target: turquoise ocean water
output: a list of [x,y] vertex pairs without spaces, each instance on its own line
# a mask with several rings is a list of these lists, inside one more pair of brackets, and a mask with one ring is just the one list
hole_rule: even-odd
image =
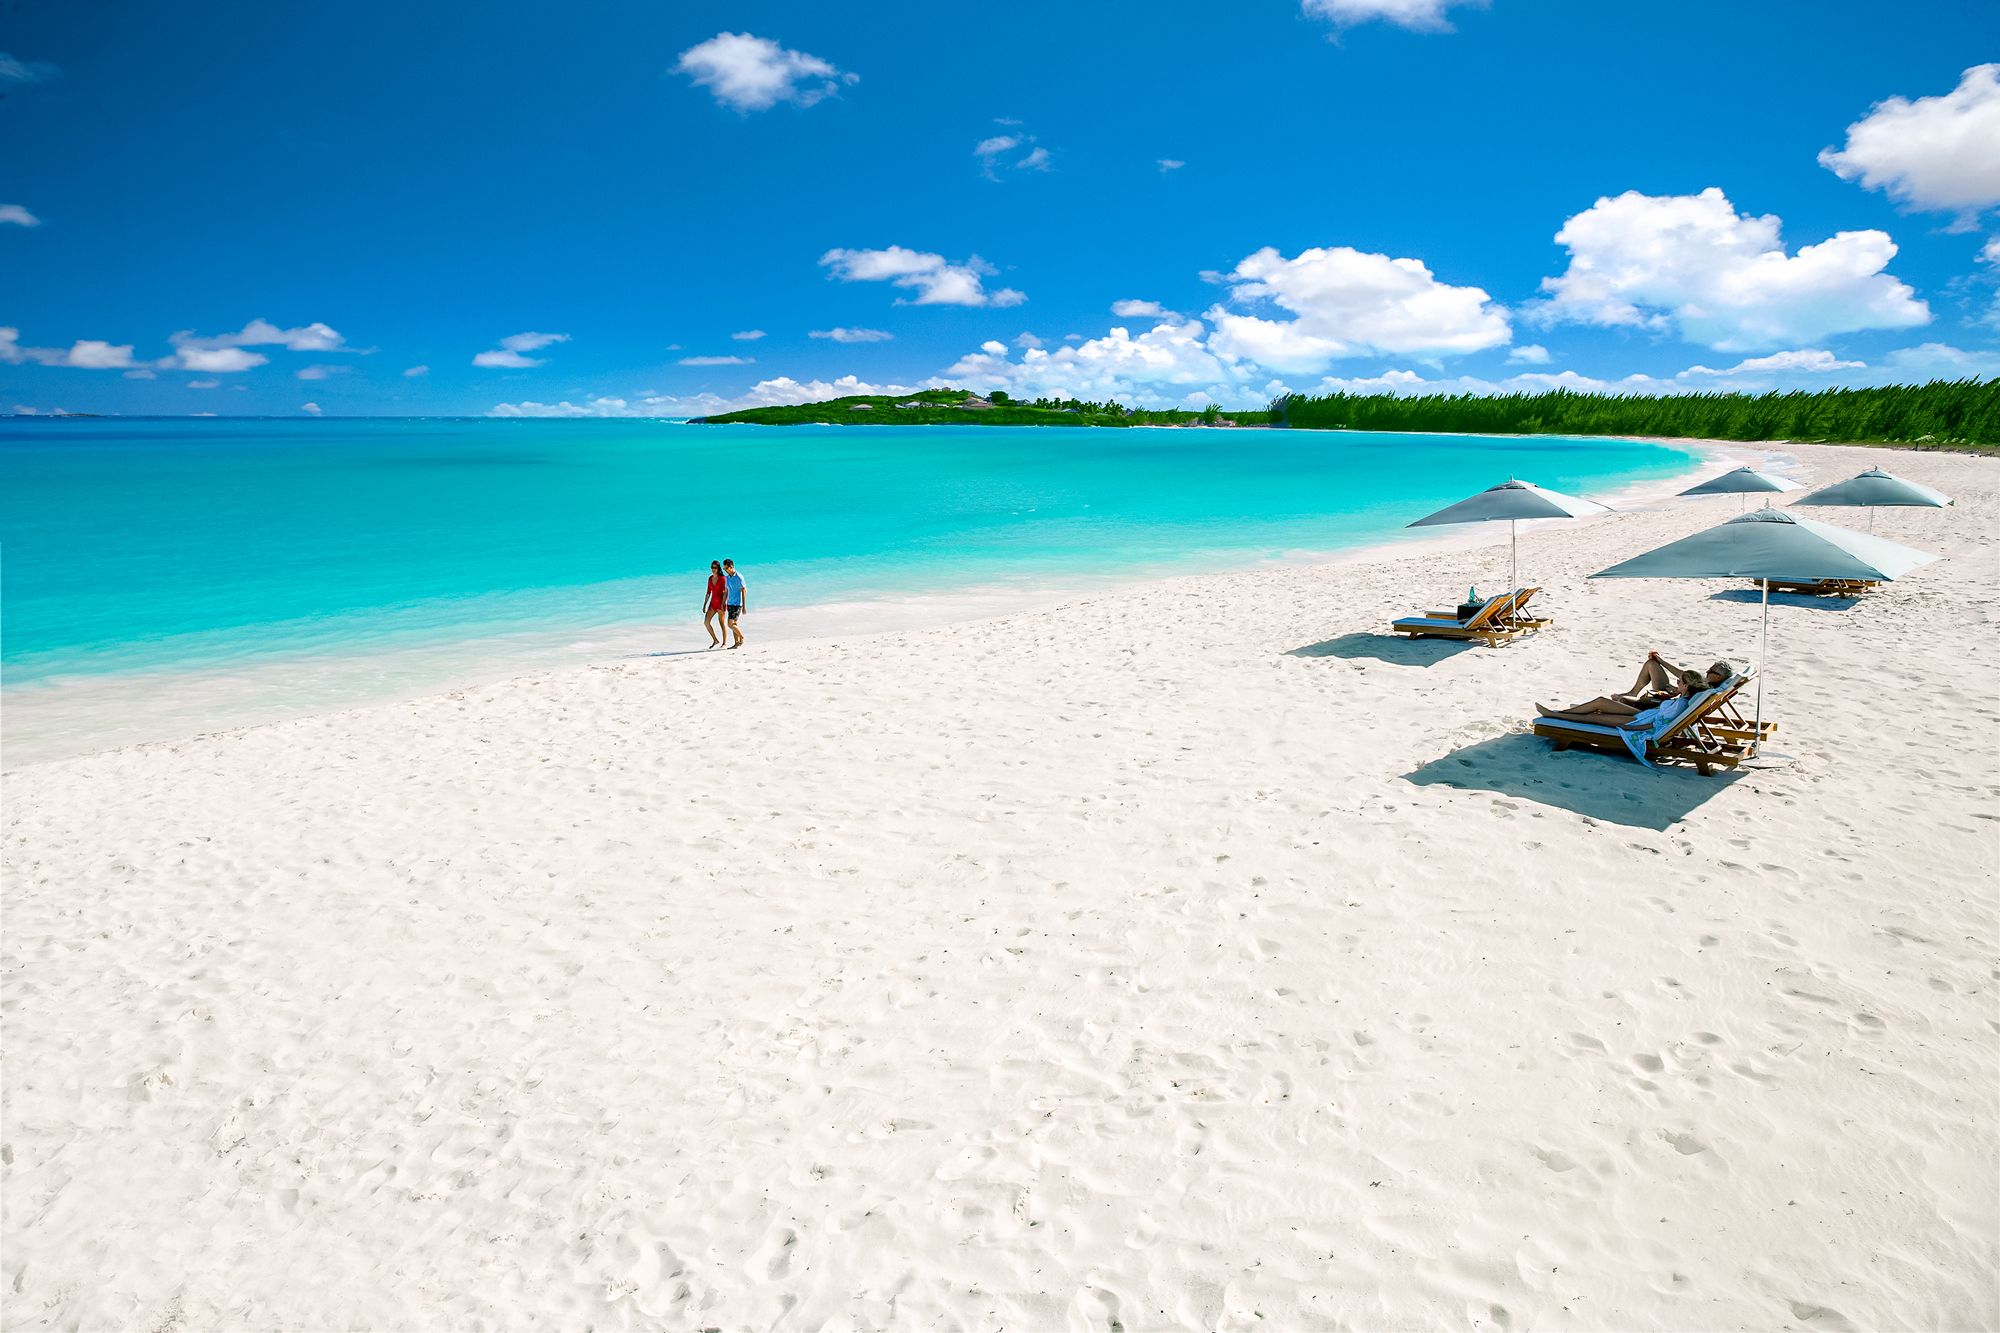
[[352,703],[538,666],[705,645],[695,612],[708,559],[733,556],[749,576],[759,623],[801,634],[962,614],[1113,580],[1336,552],[1390,538],[1410,519],[1514,474],[1563,490],[1598,493],[1687,471],[1694,459],[1683,449],[1612,440],[1085,428],[711,427],[648,421],[14,419],[0,422],[0,653],[9,763]]

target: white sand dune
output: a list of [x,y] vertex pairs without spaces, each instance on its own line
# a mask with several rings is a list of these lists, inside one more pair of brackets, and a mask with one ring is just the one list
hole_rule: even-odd
[[0,1279],[7,1328],[503,1329],[1993,1328],[2000,1318],[2000,1006],[1995,1003],[2000,796],[1999,460],[1802,446],[1795,456],[1817,482],[1879,464],[1960,497],[1951,511],[1885,511],[1879,532],[1951,557],[1857,603],[1779,599],[1766,704],[1790,766],[1709,778],[1549,748],[1524,733],[1532,708],[1624,685],[1649,647],[1682,661],[1754,654],[1758,609],[1745,587],[1584,581],[1585,573],[1736,513],[1735,499],[1689,501],[1533,534],[1522,553],[1557,627],[1503,651],[1391,641],[1387,621],[1496,579],[1505,546],[1167,582],[985,624],[582,669],[383,707],[31,767],[6,775],[4,1242]]

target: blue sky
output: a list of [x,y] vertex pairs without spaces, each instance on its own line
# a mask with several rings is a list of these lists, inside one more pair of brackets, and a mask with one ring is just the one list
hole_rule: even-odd
[[887,4],[377,4],[336,6],[90,4],[17,8],[0,43],[0,409],[233,414],[658,414],[935,382],[1154,403],[1260,404],[1276,387],[1786,387],[2000,373],[2000,68],[2000,6],[1945,0],[1898,9],[1836,1],[1631,7],[1594,0],[1237,0],[1233,3],[1017,3],[1002,10]]

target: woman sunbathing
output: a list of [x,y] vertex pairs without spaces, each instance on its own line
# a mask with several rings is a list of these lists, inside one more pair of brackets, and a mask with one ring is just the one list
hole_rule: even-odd
[[1691,697],[1693,693],[1722,686],[1733,676],[1734,670],[1727,661],[1716,661],[1705,673],[1668,664],[1655,653],[1649,653],[1642,665],[1632,690],[1624,694],[1601,696],[1566,709],[1554,709],[1538,704],[1537,711],[1543,718],[1581,722],[1607,726],[1621,726],[1633,720],[1642,712],[1656,708],[1671,699]]

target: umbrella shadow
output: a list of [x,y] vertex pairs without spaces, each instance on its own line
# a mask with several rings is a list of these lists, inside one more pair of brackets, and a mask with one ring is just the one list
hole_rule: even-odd
[[1554,753],[1547,742],[1526,732],[1517,732],[1473,744],[1426,763],[1404,777],[1414,785],[1491,792],[1565,810],[1606,823],[1663,832],[1737,781],[1740,774],[1730,769],[1706,777],[1682,768],[1648,768],[1620,756],[1583,750]]
[[1399,665],[1427,667],[1479,646],[1473,642],[1434,638],[1413,638],[1397,635],[1356,632],[1290,650],[1285,655],[1306,658],[1334,657],[1347,660],[1368,659]]
[[[1772,606],[1798,607],[1826,611],[1847,611],[1858,605],[1859,599],[1851,596],[1818,595],[1783,592],[1774,592],[1769,595]],[[1759,590],[1752,588],[1719,591],[1711,595],[1710,600],[1759,606],[1763,596]]]

